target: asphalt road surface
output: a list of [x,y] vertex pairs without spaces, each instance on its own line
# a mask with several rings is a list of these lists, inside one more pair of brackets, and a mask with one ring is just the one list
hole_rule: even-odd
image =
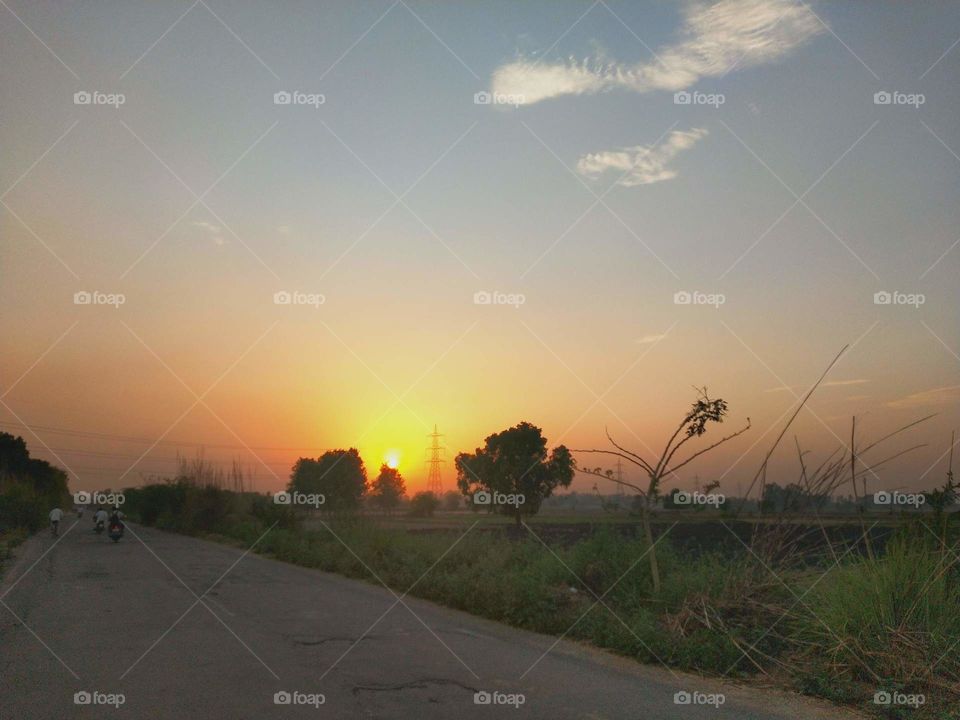
[[[787,694],[712,681],[636,663],[556,638],[521,631],[410,597],[398,598],[381,586],[298,567],[225,546],[134,526],[118,544],[94,534],[87,516],[77,524],[69,517],[57,542],[44,532],[21,546],[0,587],[0,719],[129,718],[149,720],[303,718],[479,719],[500,718],[670,720],[785,720],[856,717],[836,708]],[[691,704],[675,704],[677,692],[700,693]],[[700,704],[718,693],[725,695],[723,705]]]

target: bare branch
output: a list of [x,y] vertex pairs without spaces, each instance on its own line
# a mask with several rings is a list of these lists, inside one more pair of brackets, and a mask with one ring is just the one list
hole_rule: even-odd
[[665,472],[675,472],[699,456],[721,445],[726,442],[735,438],[744,433],[752,427],[748,417],[746,426],[735,432],[700,450],[692,455],[684,461],[672,468]]
[[629,455],[618,452],[608,450],[588,449],[571,449],[570,453],[584,453],[603,454],[616,456],[625,459],[634,464],[643,468],[644,466],[637,460]]
[[640,487],[631,483],[617,479],[599,471],[581,468],[577,468],[577,471],[586,474],[596,476],[617,484],[632,488],[640,494],[645,496],[646,492]]
[[638,455],[624,448],[614,441],[607,428],[605,428],[606,435],[610,443],[619,450],[635,458],[648,473],[653,475],[654,469],[648,462]]

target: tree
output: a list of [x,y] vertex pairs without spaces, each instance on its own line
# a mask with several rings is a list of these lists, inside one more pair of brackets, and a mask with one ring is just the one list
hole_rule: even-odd
[[429,491],[423,491],[415,494],[411,500],[410,505],[410,514],[415,517],[432,517],[440,504],[440,501],[434,493]]
[[[547,452],[547,440],[543,437],[541,429],[527,422],[522,422],[516,426],[487,437],[483,448],[477,448],[474,453],[460,453],[455,460],[458,487],[465,496],[472,496],[481,489],[490,493],[491,507],[498,506],[504,514],[512,515],[519,527],[523,515],[532,515],[537,513],[543,500],[551,495],[555,488],[569,486],[574,477],[575,463],[568,449],[563,444]],[[498,503],[499,498],[506,499],[506,503]]]
[[370,494],[371,502],[383,510],[390,512],[396,508],[406,493],[405,483],[398,469],[389,467],[386,463],[381,465],[378,477],[371,483]]
[[351,448],[347,450],[334,450],[326,452],[319,459],[301,458],[295,463],[288,488],[290,492],[317,493],[324,495],[324,507],[332,512],[351,511],[356,509],[367,488],[367,477],[365,467],[357,449]]
[[0,431],[0,533],[14,527],[23,527],[33,531],[46,524],[47,514],[52,507],[65,507],[69,505],[68,480],[65,472],[45,461],[30,457],[26,444],[22,437]]
[[444,493],[443,498],[444,509],[448,511],[454,511],[459,510],[462,506],[462,495],[456,491],[451,490]]
[[[652,510],[660,492],[661,485],[665,477],[672,475],[698,457],[747,431],[751,425],[748,417],[745,427],[689,455],[685,459],[674,461],[675,455],[683,446],[705,434],[709,423],[721,423],[728,412],[728,403],[721,398],[711,399],[706,388],[698,389],[699,396],[670,437],[658,460],[652,462],[618,444],[607,431],[607,438],[615,450],[592,449],[576,450],[572,452],[605,454],[619,457],[641,468],[647,476],[647,484],[645,488],[617,477],[613,471],[600,468],[579,468],[584,473],[598,476],[633,489],[642,497],[641,513],[654,592],[659,594],[661,583],[651,525]],[[704,488],[705,493],[717,488],[718,483],[711,483]]]

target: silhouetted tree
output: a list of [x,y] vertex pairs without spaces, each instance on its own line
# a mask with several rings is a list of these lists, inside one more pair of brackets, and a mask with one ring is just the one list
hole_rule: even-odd
[[[709,398],[706,388],[701,388],[698,397],[670,437],[659,458],[654,462],[645,459],[637,453],[627,450],[615,442],[608,432],[606,436],[616,450],[584,449],[573,452],[606,454],[619,457],[641,468],[647,476],[648,480],[646,488],[618,478],[613,471],[600,468],[580,468],[581,472],[598,476],[633,489],[642,496],[641,514],[645,536],[647,543],[650,568],[655,593],[659,593],[661,584],[650,517],[664,478],[671,475],[698,457],[745,432],[751,427],[749,417],[745,427],[698,451],[692,453],[684,459],[674,462],[674,456],[687,443],[706,434],[708,423],[721,423],[728,412],[726,400]],[[719,483],[711,483],[704,488],[704,492],[709,492],[717,487]]]
[[461,494],[456,491],[451,491],[444,492],[443,499],[444,508],[449,511],[455,511],[461,508],[463,499]]
[[332,512],[356,510],[367,488],[367,477],[365,467],[357,449],[351,448],[347,450],[334,450],[326,452],[319,459],[303,458],[298,459],[293,468],[288,490],[304,493],[319,493],[325,496],[324,508]]
[[26,444],[22,437],[0,431],[0,532],[13,527],[24,527],[34,531],[46,522],[47,514],[52,507],[67,507],[70,501],[66,473],[48,462],[30,457]]
[[411,500],[409,514],[416,517],[432,517],[440,504],[440,501],[434,493],[429,491],[423,491],[415,494]]
[[523,515],[532,515],[537,513],[544,498],[549,497],[555,488],[569,486],[574,477],[575,463],[568,449],[561,444],[548,454],[541,429],[527,422],[522,422],[516,426],[487,437],[483,448],[477,448],[475,453],[461,453],[455,459],[458,487],[463,494],[469,497],[481,490],[504,495],[523,496],[523,503],[498,505],[503,514],[512,515],[519,527]]
[[390,512],[396,508],[406,493],[405,483],[398,469],[390,467],[386,464],[382,464],[377,478],[371,483],[370,492],[370,499],[373,504],[385,511]]

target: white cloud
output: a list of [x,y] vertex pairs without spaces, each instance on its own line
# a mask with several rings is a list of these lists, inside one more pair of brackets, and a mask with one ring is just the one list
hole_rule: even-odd
[[222,235],[222,230],[219,226],[203,221],[195,221],[190,224],[206,231],[210,236],[212,241],[219,246],[226,244],[226,241]]
[[690,87],[702,78],[722,76],[736,68],[744,68],[778,60],[825,29],[807,5],[787,0],[721,0],[712,5],[692,4],[686,8],[681,32],[683,39],[660,49],[655,59],[633,65],[588,60],[546,63],[524,58],[502,65],[493,72],[490,92],[511,95],[522,95],[526,104],[564,95],[592,94],[619,87],[639,92],[659,90],[676,91]]
[[635,341],[639,344],[648,344],[655,343],[661,340],[666,337],[666,334],[654,334],[650,335],[646,335],[640,338]]
[[913,408],[942,405],[948,405],[960,402],[960,385],[954,385],[917,392],[887,403],[890,408]]
[[668,163],[680,152],[688,149],[708,133],[705,129],[692,129],[688,131],[672,131],[665,141],[655,146],[634,146],[615,151],[607,151],[588,154],[580,158],[577,164],[578,173],[594,179],[608,170],[613,170],[622,176],[616,182],[626,187],[656,183],[677,177],[677,172],[668,167]]
[[[869,383],[870,379],[858,378],[857,379],[837,380],[829,381],[822,383],[821,387],[841,387],[859,385]],[[770,388],[763,391],[767,393],[789,391],[793,389],[807,391],[810,387],[794,386],[776,386],[778,387]],[[850,400],[870,397],[867,395],[853,396],[846,399]]]

